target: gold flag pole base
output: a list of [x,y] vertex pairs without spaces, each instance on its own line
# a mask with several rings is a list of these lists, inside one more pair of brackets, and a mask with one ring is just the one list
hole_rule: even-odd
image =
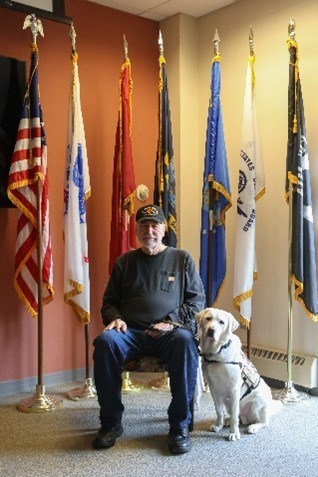
[[170,383],[169,376],[167,372],[165,372],[162,378],[153,380],[149,382],[149,385],[152,390],[170,390]]
[[138,392],[140,391],[140,388],[136,386],[131,382],[128,371],[124,371],[122,381],[122,391],[123,393]]
[[303,400],[308,399],[308,395],[307,395],[303,393],[299,393],[294,387],[292,382],[288,380],[285,384],[285,385],[284,389],[274,394],[274,399],[280,400],[281,402],[286,403],[294,403],[299,402]]
[[93,384],[92,378],[86,378],[84,385],[80,387],[75,388],[69,391],[67,395],[69,399],[74,400],[84,399],[88,399],[96,397],[97,393],[95,386]]
[[20,401],[17,406],[17,409],[22,412],[38,412],[38,413],[47,411],[51,411],[56,409],[62,405],[63,401],[56,397],[50,397],[45,395],[45,385],[36,385],[36,393],[31,397]]

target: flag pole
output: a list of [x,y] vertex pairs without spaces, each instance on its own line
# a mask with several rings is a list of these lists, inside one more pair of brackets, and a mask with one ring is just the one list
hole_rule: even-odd
[[[139,392],[140,388],[132,383],[131,378],[130,380],[130,375],[129,371],[125,370],[123,371],[122,380],[122,393]],[[128,42],[125,34],[123,34],[123,43],[124,59],[126,63],[129,59],[128,50]]]
[[90,333],[89,323],[84,325],[85,352],[85,381],[83,385],[79,387],[70,390],[67,395],[69,399],[76,401],[80,399],[87,399],[96,397],[97,393],[96,389],[94,385],[93,380],[90,376],[90,355],[89,351]]
[[[249,360],[251,357],[251,332],[252,320],[250,319],[249,327],[246,328],[247,336],[247,353],[246,353]],[[254,36],[252,26],[250,26],[249,35],[249,45],[250,57],[251,59],[254,55]]]
[[293,185],[291,181],[289,181],[289,216],[288,239],[288,327],[287,350],[287,381],[285,382],[285,386],[282,391],[276,393],[275,397],[285,403],[290,402],[298,402],[304,398],[295,390],[292,379],[292,353],[293,331],[293,319],[292,276],[292,218],[293,196]]
[[[74,400],[94,398],[97,394],[97,392],[92,379],[90,376],[90,355],[89,350],[90,334],[90,330],[89,323],[84,324],[85,355],[85,381],[83,385],[79,387],[72,389],[68,392],[68,398]],[[76,47],[76,32],[72,21],[69,35],[71,39],[72,47],[72,57],[77,54]]]
[[[45,388],[43,380],[43,308],[42,285],[43,247],[42,224],[42,216],[41,197],[42,197],[40,180],[38,177],[36,191],[37,213],[37,246],[38,274],[37,278],[38,294],[38,378],[38,382],[35,394],[31,397],[20,401],[17,406],[17,410],[24,412],[40,412],[54,410],[61,405],[62,400],[58,398],[45,395]],[[24,23],[23,29],[30,27],[32,36],[32,47],[36,45],[36,38],[39,32],[43,37],[44,35],[41,21],[37,19],[34,14],[26,16]]]
[[[162,87],[159,80],[159,95],[158,106],[159,110],[158,113],[159,117],[158,140],[158,158],[156,162],[156,167],[157,185],[158,195],[157,199],[159,207],[163,207],[163,200],[164,180],[163,175],[164,177],[163,167],[161,163],[160,158],[162,154],[162,100],[161,102]],[[161,30],[159,29],[158,43],[159,51],[159,59],[164,56],[164,46],[162,34]],[[160,70],[159,71],[159,78],[161,74]],[[160,62],[159,64],[159,69],[160,69]],[[165,218],[168,220],[168,217]]]
[[[292,379],[292,353],[293,331],[293,307],[292,284],[293,286],[292,277],[292,241],[293,219],[293,183],[289,179],[288,190],[289,217],[288,238],[288,329],[287,352],[287,380],[284,389],[276,394],[275,397],[285,403],[302,401],[301,400],[305,398],[295,390]],[[289,39],[291,40],[295,40],[295,21],[290,18],[288,27]]]
[[[157,203],[164,211],[166,213],[165,209],[164,192],[165,188],[164,183],[164,167],[160,160],[165,151],[163,153],[163,136],[164,132],[163,127],[163,116],[165,113],[162,103],[162,96],[164,93],[164,79],[162,73],[162,68],[161,61],[164,57],[164,44],[161,30],[159,29],[158,41],[159,55],[159,78],[158,117],[159,121],[158,122],[159,127],[158,130],[158,147],[157,151],[158,155],[158,163],[156,160],[156,175],[158,180],[157,187],[158,193],[157,202],[155,198],[154,203]],[[168,372],[164,371],[162,378],[152,380],[149,384],[152,389],[161,389],[170,390],[170,380]],[[166,231],[164,241],[167,237],[167,245],[172,245],[169,241],[169,205],[166,204],[168,213],[166,215],[167,224],[166,225]]]

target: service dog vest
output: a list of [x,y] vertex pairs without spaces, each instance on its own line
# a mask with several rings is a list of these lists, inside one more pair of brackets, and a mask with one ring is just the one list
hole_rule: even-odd
[[[250,393],[254,389],[256,389],[260,382],[260,376],[257,370],[251,361],[247,357],[241,349],[240,354],[240,361],[234,361],[224,362],[217,360],[211,360],[207,358],[204,354],[202,356],[205,362],[210,363],[231,364],[240,366],[241,370],[241,376],[243,381],[241,391],[240,399],[242,399]],[[229,342],[222,346],[220,350],[217,354],[219,354],[221,351],[229,346],[231,342],[229,339]]]

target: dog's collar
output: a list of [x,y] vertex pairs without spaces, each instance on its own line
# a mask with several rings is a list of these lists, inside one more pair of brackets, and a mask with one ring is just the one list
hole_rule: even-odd
[[[211,355],[216,355],[222,352],[222,350],[223,350],[229,347],[231,343],[231,342],[230,338],[229,341],[220,347],[220,348],[218,352],[213,354],[214,353],[208,353]],[[200,354],[205,358],[205,355],[201,353]]]
[[[210,353],[210,355],[215,356],[222,352],[222,350],[223,350],[229,347],[231,343],[231,340],[230,340],[222,346],[220,348],[218,352],[214,354]],[[201,353],[201,355],[203,358],[205,362],[212,363],[219,363],[222,361],[211,359],[209,359],[206,355]],[[240,366],[241,369],[243,367],[242,362],[236,361],[229,361],[227,362],[223,362],[223,364],[232,364]]]
[[219,353],[224,349],[228,348],[230,346],[231,342],[230,338],[229,341],[222,346],[221,347],[219,351]]

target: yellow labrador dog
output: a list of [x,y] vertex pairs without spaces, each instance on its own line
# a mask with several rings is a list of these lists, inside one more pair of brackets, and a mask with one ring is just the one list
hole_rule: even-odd
[[278,411],[282,406],[281,401],[273,401],[270,388],[260,376],[254,366],[247,358],[241,349],[241,342],[238,336],[233,333],[240,325],[230,313],[216,308],[207,308],[196,315],[198,324],[200,345],[202,358],[202,367],[204,379],[208,384],[215,406],[217,417],[216,423],[212,426],[211,430],[218,433],[224,426],[229,424],[230,428],[229,440],[234,441],[240,439],[239,422],[247,427],[247,432],[253,434],[269,423],[270,416]]

